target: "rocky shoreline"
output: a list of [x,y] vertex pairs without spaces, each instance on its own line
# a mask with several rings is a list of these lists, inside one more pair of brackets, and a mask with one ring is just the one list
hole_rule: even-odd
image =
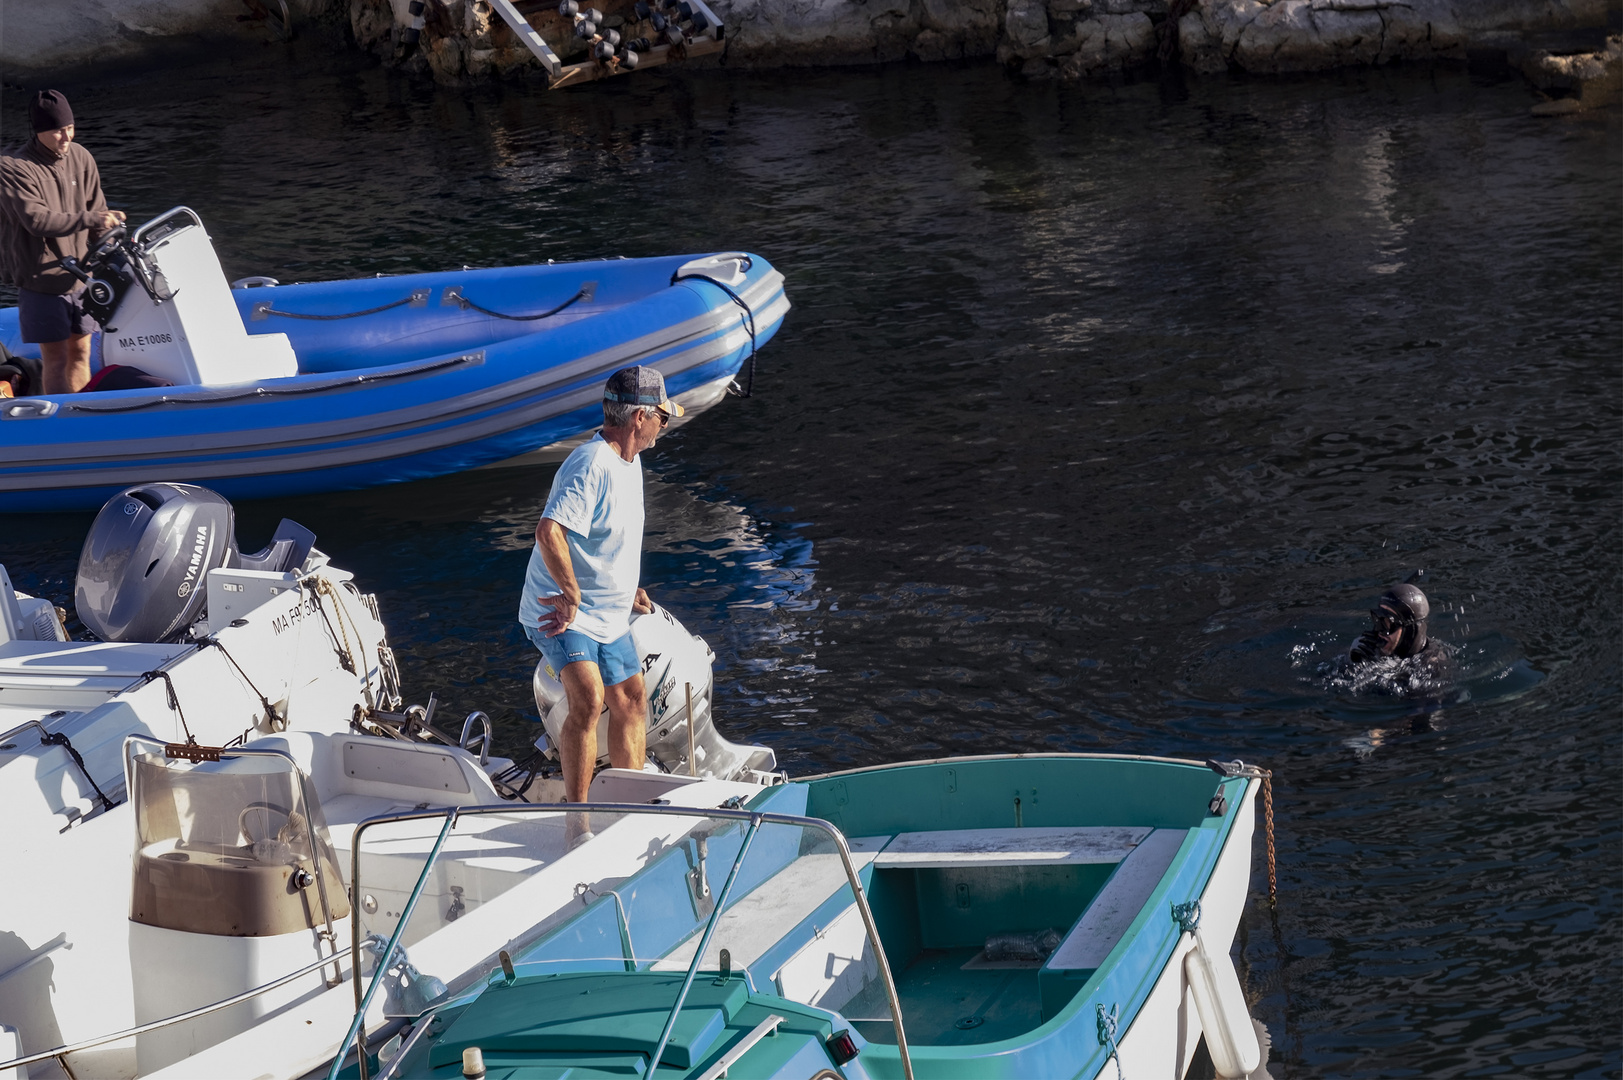
[[[1561,113],[1617,102],[1623,90],[1623,0],[708,0],[725,24],[725,50],[689,63],[750,68],[840,65],[992,57],[1027,78],[1075,80],[1176,65],[1197,73],[1234,72],[1274,75],[1403,62],[1450,62],[1521,73],[1547,96],[1534,111]],[[335,27],[351,46],[373,53],[386,63],[449,85],[494,78],[541,77],[536,60],[485,0],[419,0],[422,33],[411,34],[413,0],[98,0],[95,27],[78,27],[68,6],[41,5],[36,16],[13,11],[0,59],[11,77],[74,67],[93,44],[98,61],[188,35],[285,33],[284,15],[294,28]],[[520,12],[566,64],[586,60],[586,47],[551,0],[515,0]],[[608,26],[639,33],[633,0],[596,0]],[[121,8],[140,12],[140,24],[118,18]]]
[[[713,0],[712,7],[727,25],[725,54],[696,63],[757,67],[878,63],[913,58],[924,62],[992,55],[1027,78],[1071,80],[1102,77],[1155,65],[1179,64],[1198,73],[1237,71],[1266,76],[1407,61],[1447,61],[1520,71],[1548,96],[1539,111],[1564,112],[1617,101],[1623,88],[1623,40],[1605,29],[1618,23],[1618,5],[1604,0]],[[347,0],[352,38],[361,47],[446,83],[534,72],[533,59],[483,0],[426,0],[428,14],[418,49],[403,50],[397,0]],[[528,20],[566,62],[584,60],[584,48],[550,7],[526,13]],[[632,0],[602,0],[608,25],[637,27]]]

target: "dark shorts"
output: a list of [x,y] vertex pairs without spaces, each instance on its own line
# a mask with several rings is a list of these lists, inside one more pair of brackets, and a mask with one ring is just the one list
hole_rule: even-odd
[[21,338],[24,343],[48,343],[62,341],[73,336],[91,334],[96,328],[96,323],[85,311],[82,305],[83,287],[82,283],[66,294],[56,295],[39,293],[24,289],[18,289]]

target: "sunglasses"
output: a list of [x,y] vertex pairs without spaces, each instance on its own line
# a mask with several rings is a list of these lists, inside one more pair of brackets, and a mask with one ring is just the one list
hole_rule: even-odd
[[1379,608],[1369,611],[1375,627],[1380,633],[1389,633],[1395,630],[1411,627],[1416,624],[1411,620],[1399,618],[1386,609]]
[[668,426],[670,418],[668,414],[662,410],[656,408],[652,410],[652,415],[656,416],[659,420],[661,429]]

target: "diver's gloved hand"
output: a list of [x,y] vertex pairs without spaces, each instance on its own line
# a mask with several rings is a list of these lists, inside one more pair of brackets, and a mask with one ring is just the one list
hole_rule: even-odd
[[1383,655],[1382,648],[1383,642],[1380,636],[1371,629],[1363,632],[1352,647],[1349,653],[1349,660],[1355,664],[1361,663],[1378,658]]

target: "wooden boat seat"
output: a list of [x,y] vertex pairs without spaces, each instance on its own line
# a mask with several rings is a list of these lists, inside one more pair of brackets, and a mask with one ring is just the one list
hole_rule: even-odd
[[1154,829],[1120,863],[1039,972],[1044,1021],[1057,1012],[1115,948],[1164,877],[1184,843],[1189,829]]
[[1057,827],[1003,828],[902,833],[896,836],[876,859],[875,866],[881,869],[906,869],[1103,864],[1122,863],[1153,830],[1146,827],[1105,827]]

